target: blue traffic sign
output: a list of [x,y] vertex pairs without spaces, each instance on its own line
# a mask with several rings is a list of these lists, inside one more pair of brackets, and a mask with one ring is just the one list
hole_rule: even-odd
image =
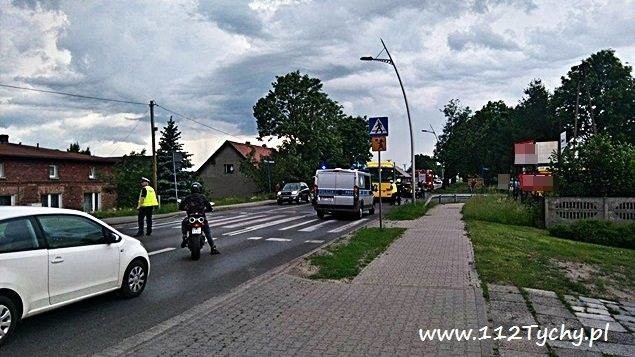
[[388,136],[388,117],[372,117],[368,119],[369,128],[369,132],[370,136]]

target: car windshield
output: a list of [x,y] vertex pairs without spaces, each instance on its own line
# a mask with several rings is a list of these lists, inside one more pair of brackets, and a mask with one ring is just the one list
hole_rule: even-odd
[[300,184],[298,183],[288,183],[283,187],[283,191],[290,191],[299,190],[300,188]]

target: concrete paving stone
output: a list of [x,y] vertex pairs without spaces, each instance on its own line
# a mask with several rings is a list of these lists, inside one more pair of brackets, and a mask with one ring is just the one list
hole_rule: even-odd
[[559,317],[570,318],[574,318],[574,315],[562,305],[558,307],[554,306],[548,306],[536,304],[532,304],[536,314],[547,315]]
[[512,293],[518,294],[520,293],[519,289],[515,286],[508,285],[488,284],[487,284],[489,292],[491,293],[491,292]]
[[607,307],[604,305],[600,303],[601,304],[589,303],[588,302],[584,304],[587,306],[585,307],[589,308],[600,309],[607,310]]
[[621,315],[613,315],[614,318],[621,322],[626,321],[624,322],[635,323],[635,317],[627,315],[623,315],[619,314]]
[[635,323],[625,322],[621,322],[622,325],[629,330],[634,333],[635,333]]
[[580,306],[576,306],[572,305],[571,308],[576,312],[585,312],[585,307]]
[[520,303],[525,304],[525,301],[523,297],[520,293],[508,293],[496,291],[490,291],[489,295],[490,301],[506,301]]
[[582,323],[576,318],[568,318],[558,317],[547,315],[541,315],[539,314],[536,316],[541,328],[545,328],[550,330],[555,328],[561,330],[563,325],[566,330],[573,331],[582,329],[583,327]]
[[635,315],[635,307],[624,306],[620,307],[629,314],[631,315]]
[[600,301],[605,304],[619,304],[615,301],[603,299],[597,299]]
[[529,300],[532,304],[533,305],[539,304],[543,305],[550,306],[564,307],[564,305],[558,298],[541,296],[539,295],[529,295]]
[[609,311],[604,309],[590,308],[590,307],[586,309],[587,313],[593,314],[606,315],[610,315]]
[[574,345],[571,341],[565,341],[555,340],[553,341],[548,341],[549,346],[553,348],[558,348],[575,351],[579,353],[584,352],[588,352],[601,353],[600,349],[596,346],[589,346],[588,341],[584,341],[578,346]]
[[570,304],[576,304],[580,301],[577,297],[570,295],[564,295],[564,299]]
[[597,343],[597,346],[604,354],[618,356],[635,356],[635,350],[632,345],[627,345],[599,342],[601,343]]
[[605,321],[616,321],[609,315],[601,315],[597,314],[583,313],[577,312],[574,314],[580,318],[591,319]]
[[618,332],[627,332],[625,328],[616,322],[610,322],[601,320],[584,318],[579,318],[579,320],[583,325],[584,327],[589,328],[598,328],[602,329],[606,328],[607,322],[610,326],[608,327],[609,331]]
[[524,289],[530,296],[533,295],[541,296],[546,297],[552,297],[557,298],[557,294],[555,292],[551,291],[537,289],[529,288],[524,288]]
[[619,301],[619,304],[623,306],[628,307],[635,308],[635,302],[623,300]]
[[579,299],[584,302],[587,303],[600,304],[601,306],[602,302],[598,299],[592,298],[581,296],[580,295]]
[[624,332],[624,333],[609,331],[607,335],[607,341],[604,341],[603,336],[601,340],[603,342],[616,343],[621,344],[634,345],[633,347],[635,350],[635,334],[628,332]]
[[601,357],[603,356],[602,352],[583,351],[574,349],[555,347],[550,348],[554,354],[559,357]]
[[514,350],[510,350],[502,349],[504,350],[499,350],[499,356],[502,357],[534,357],[545,356],[549,356],[549,352],[541,353],[537,353],[525,352]]

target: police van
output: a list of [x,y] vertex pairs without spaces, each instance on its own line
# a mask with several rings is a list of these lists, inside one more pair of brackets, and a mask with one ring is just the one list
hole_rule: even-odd
[[369,173],[357,170],[341,169],[327,169],[325,170],[317,170],[314,183],[314,207],[317,213],[318,218],[323,219],[325,214],[344,213],[354,214],[358,218],[362,218],[365,213],[374,214],[375,210],[374,206],[372,189],[371,176]]

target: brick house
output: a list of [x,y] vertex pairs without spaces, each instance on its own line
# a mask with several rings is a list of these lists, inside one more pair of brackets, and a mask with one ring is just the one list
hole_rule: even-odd
[[94,211],[113,207],[116,199],[116,192],[106,189],[107,184],[102,178],[110,174],[116,160],[83,154],[43,148],[36,146],[9,143],[9,135],[0,135],[0,205],[28,205],[69,208],[86,211]]
[[231,141],[225,141],[218,150],[216,150],[200,168],[196,171],[196,175],[207,190],[210,190],[213,198],[234,197],[247,197],[252,195],[258,193],[258,188],[253,180],[242,173],[240,169],[241,162],[246,159],[253,153],[253,158],[254,162],[259,163],[265,158],[271,156],[274,150],[265,146],[251,145],[250,142],[243,143],[239,143]]

